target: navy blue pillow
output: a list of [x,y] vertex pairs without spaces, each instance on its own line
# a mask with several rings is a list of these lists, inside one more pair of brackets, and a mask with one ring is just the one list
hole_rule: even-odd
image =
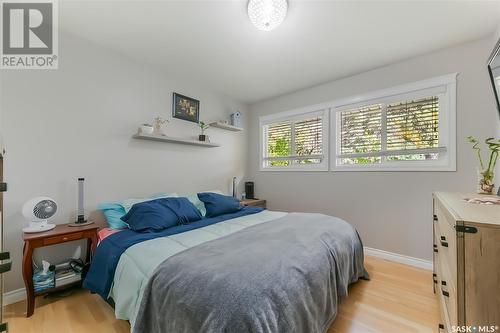
[[164,198],[158,199],[162,204],[170,209],[177,215],[178,219],[178,224],[187,224],[202,219],[202,215],[195,205],[185,197],[177,197],[175,198]]
[[148,230],[153,231],[157,231],[174,226],[178,224],[178,217],[173,211],[166,206],[161,204],[158,199],[135,204],[134,204],[127,214],[121,217],[121,220],[128,224],[129,228],[135,231],[143,231]]
[[197,194],[199,199],[204,203],[206,210],[206,217],[215,217],[223,214],[227,214],[236,212],[242,209],[240,202],[236,198],[215,193],[209,192],[203,192]]
[[197,208],[186,198],[162,198],[134,204],[127,214],[120,218],[129,225],[129,228],[135,231],[157,231],[172,227],[181,224],[192,222],[201,219],[201,215]]

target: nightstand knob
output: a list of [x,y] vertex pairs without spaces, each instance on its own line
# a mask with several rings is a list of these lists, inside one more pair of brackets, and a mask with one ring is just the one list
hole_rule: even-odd
[[64,242],[65,241],[69,239],[67,237],[63,237]]

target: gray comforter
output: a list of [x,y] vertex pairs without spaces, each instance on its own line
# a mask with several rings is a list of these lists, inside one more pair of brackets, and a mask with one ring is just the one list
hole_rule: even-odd
[[363,265],[363,249],[361,241],[355,229],[343,220],[320,214],[291,213],[279,219],[251,227],[222,238],[201,244],[171,257],[162,263],[153,274],[145,291],[133,331],[137,333],[156,332],[229,332],[234,333],[255,332],[326,332],[336,315],[339,297],[347,295],[348,284],[369,276]]

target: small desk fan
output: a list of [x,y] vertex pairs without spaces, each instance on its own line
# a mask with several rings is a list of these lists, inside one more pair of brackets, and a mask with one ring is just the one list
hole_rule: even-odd
[[48,197],[37,197],[27,201],[23,206],[22,210],[23,216],[30,222],[29,226],[22,229],[24,233],[33,233],[47,231],[55,228],[56,224],[49,224],[48,219],[52,217],[56,214],[57,210],[57,206],[56,202],[52,199]]

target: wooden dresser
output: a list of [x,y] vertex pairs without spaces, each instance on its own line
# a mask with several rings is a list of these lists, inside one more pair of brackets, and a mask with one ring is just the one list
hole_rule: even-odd
[[[500,327],[500,205],[488,205],[467,203],[462,199],[481,196],[476,194],[438,192],[433,194],[433,233],[434,245],[433,268],[434,290],[439,296],[441,319],[439,332],[458,332],[453,327],[468,325],[476,328],[475,332],[482,331],[478,328],[487,327],[493,332],[499,331],[494,326]],[[490,332],[488,329],[482,332]]]

